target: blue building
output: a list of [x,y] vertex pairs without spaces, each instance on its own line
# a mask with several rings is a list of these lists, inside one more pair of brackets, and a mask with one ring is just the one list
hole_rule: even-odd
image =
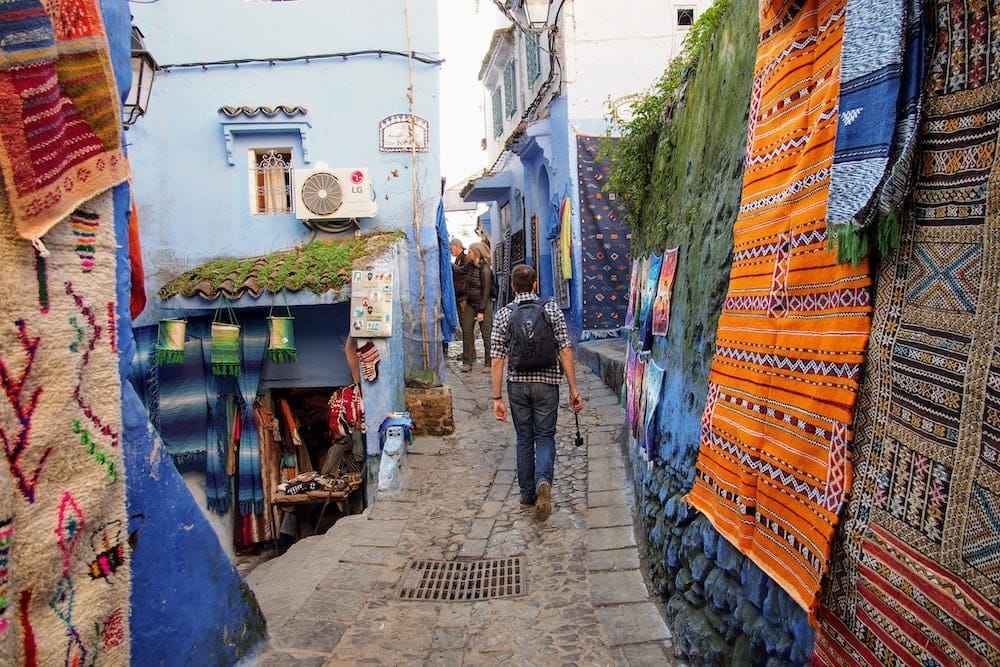
[[617,332],[624,321],[631,267],[629,232],[615,194],[602,191],[608,164],[598,155],[603,141],[615,132],[608,118],[612,109],[627,119],[631,102],[656,81],[671,58],[678,54],[686,31],[709,1],[672,3],[644,0],[629,3],[627,11],[598,0],[493,0],[510,24],[494,33],[479,74],[484,87],[486,165],[483,175],[468,182],[462,190],[464,201],[488,203],[491,209],[482,218],[480,234],[491,243],[501,287],[500,304],[509,298],[509,268],[523,262],[537,269],[541,296],[556,298],[564,309],[572,336],[577,339]]
[[[304,472],[319,472],[335,456],[327,423],[327,402],[335,389],[360,384],[369,429],[349,444],[345,460],[363,461],[364,486],[340,505],[340,512],[356,511],[374,500],[379,451],[378,426],[387,413],[405,410],[404,381],[412,373],[439,378],[442,369],[439,246],[435,217],[440,199],[437,6],[430,1],[407,13],[401,0],[362,0],[334,5],[326,1],[178,0],[168,3],[130,4],[134,20],[158,66],[148,110],[124,134],[133,173],[132,189],[144,260],[146,307],[133,321],[137,349],[130,376],[162,441],[162,451],[184,477],[180,486],[150,483],[135,492],[146,504],[174,505],[185,486],[212,529],[202,536],[207,559],[220,544],[227,554],[269,546],[289,520],[271,509],[277,483]],[[226,342],[221,324],[239,326],[229,369],[220,360]],[[138,614],[132,623],[136,639],[156,630],[156,615]],[[315,523],[287,528],[294,535],[322,528]],[[176,322],[184,322],[179,339],[163,335]],[[353,366],[346,350],[361,350],[361,361]],[[284,331],[285,344],[275,343],[277,330]]]

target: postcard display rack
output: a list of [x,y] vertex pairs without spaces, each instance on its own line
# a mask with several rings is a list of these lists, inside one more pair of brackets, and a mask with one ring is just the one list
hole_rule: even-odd
[[369,338],[390,337],[392,333],[394,284],[392,271],[380,267],[374,268],[369,268],[352,270],[351,303],[351,336],[358,338]]

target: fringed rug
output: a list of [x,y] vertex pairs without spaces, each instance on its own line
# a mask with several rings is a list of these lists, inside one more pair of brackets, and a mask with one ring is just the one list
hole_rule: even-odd
[[812,612],[828,562],[830,542],[851,477],[848,449],[858,380],[870,326],[870,280],[866,266],[839,265],[827,247],[826,207],[836,132],[840,51],[846,0],[807,0],[766,3],[762,10],[741,207],[734,229],[734,256],[729,287],[719,325],[693,489],[687,497],[733,545],[750,558],[806,610]]
[[[580,208],[583,307],[582,326],[587,330],[617,329],[623,325],[628,302],[631,265],[630,249],[631,233],[625,224],[623,206],[610,194],[602,190],[607,178],[609,163],[597,156],[604,138],[579,135],[577,139],[577,150]],[[571,273],[563,271],[568,280]]]
[[815,664],[952,665],[1000,665],[1000,294],[1000,164],[998,158],[1000,123],[1000,7],[994,2],[935,1],[929,18],[937,39],[927,81],[917,160],[919,167],[912,208],[904,215],[900,248],[880,266],[871,347],[859,406],[856,442],[856,479],[848,513],[838,535],[836,555],[817,637]]
[[39,0],[11,0],[0,4],[0,161],[13,225],[22,238],[38,238],[87,200],[128,178],[128,165],[121,152],[119,102],[98,0],[75,0],[71,2],[43,2]]
[[[4,664],[129,665],[129,612],[130,576],[121,427],[121,407],[115,324],[115,248],[110,191],[85,204],[43,238],[49,255],[42,258],[28,242],[15,238],[5,198],[0,195],[0,259],[7,273],[0,283],[0,385],[0,437],[5,453],[5,474],[0,474],[0,658]],[[87,247],[82,249],[77,232],[82,225],[90,231]]]

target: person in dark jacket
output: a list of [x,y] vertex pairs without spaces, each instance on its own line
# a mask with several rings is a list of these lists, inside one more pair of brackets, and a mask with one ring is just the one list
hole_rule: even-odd
[[482,320],[477,316],[480,332],[483,339],[485,356],[484,371],[489,373],[491,369],[490,345],[491,333],[494,309],[493,302],[498,296],[495,292],[496,283],[491,264],[491,253],[489,248],[483,241],[470,244],[467,254],[478,270],[480,287],[480,292],[476,301],[481,308]]
[[475,325],[484,319],[485,306],[483,302],[483,293],[479,265],[472,260],[470,251],[463,254],[464,260],[458,270],[460,279],[465,289],[465,299],[464,304],[459,311],[459,316],[463,339],[462,363],[461,372],[470,372],[476,361],[475,340]]
[[[452,260],[453,281],[455,294],[456,308],[459,319],[459,328],[464,332],[466,327],[464,321],[463,314],[466,302],[467,294],[467,287],[465,275],[461,268],[468,260],[463,242],[457,238],[452,238],[450,242],[450,249]],[[447,342],[444,342],[444,354],[447,356],[448,351]]]

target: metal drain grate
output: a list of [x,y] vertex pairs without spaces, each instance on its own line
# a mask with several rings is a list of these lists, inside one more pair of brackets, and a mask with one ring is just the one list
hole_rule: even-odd
[[468,561],[416,560],[411,562],[404,572],[397,597],[404,600],[458,601],[475,601],[525,595],[523,557],[511,557]]

